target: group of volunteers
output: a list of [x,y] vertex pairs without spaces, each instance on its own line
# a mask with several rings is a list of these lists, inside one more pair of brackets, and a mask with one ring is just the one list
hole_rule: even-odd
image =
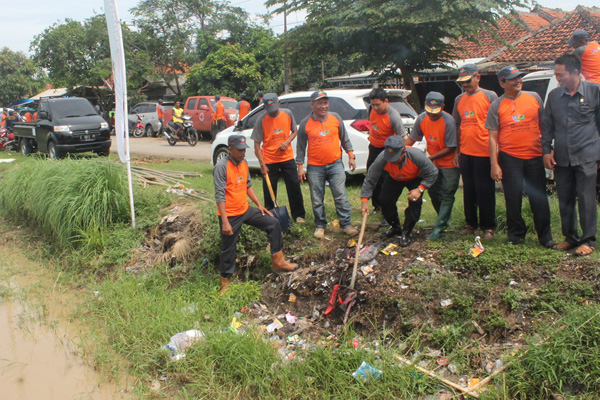
[[[479,229],[484,240],[493,239],[496,227],[496,182],[502,182],[505,201],[508,240],[514,244],[522,243],[528,230],[522,216],[523,192],[528,197],[539,242],[543,247],[564,250],[574,249],[576,255],[588,255],[594,252],[597,226],[596,181],[600,158],[600,85],[592,81],[600,76],[600,46],[594,42],[588,43],[586,31],[575,31],[569,42],[577,51],[556,58],[554,71],[559,87],[549,93],[546,105],[537,93],[522,90],[524,73],[512,64],[497,71],[497,78],[505,93],[501,97],[479,86],[481,77],[476,64],[467,64],[459,68],[457,81],[464,91],[455,100],[452,114],[444,112],[445,98],[440,92],[429,92],[425,99],[425,112],[419,115],[410,134],[406,134],[399,113],[391,106],[385,89],[375,88],[370,93],[368,170],[361,191],[361,211],[364,216],[380,211],[388,228],[385,236],[398,238],[400,246],[409,246],[413,229],[420,218],[424,192],[428,191],[438,218],[427,240],[439,240],[444,234],[449,224],[459,182],[462,176],[465,223],[462,234],[475,234]],[[340,115],[329,111],[329,97],[322,89],[311,94],[311,112],[297,127],[292,112],[280,108],[277,94],[264,94],[263,102],[266,112],[257,119],[251,137],[262,174],[270,179],[276,196],[279,176],[285,181],[293,221],[305,223],[305,211],[300,182],[308,181],[314,218],[315,238],[324,238],[327,225],[324,203],[325,187],[330,187],[341,230],[350,237],[359,234],[351,222],[351,210],[345,187],[345,170],[342,160],[342,150],[347,153],[351,171],[356,168],[352,145]],[[230,135],[228,141],[229,155],[217,164],[213,173],[222,241],[220,267],[222,292],[226,291],[235,270],[236,243],[243,223],[249,224],[267,232],[274,271],[291,271],[297,266],[285,260],[282,250],[282,232],[278,221],[268,210],[275,206],[263,181],[264,206],[254,191],[244,156],[248,145],[243,135]],[[554,171],[564,241],[558,244],[553,241],[544,167]],[[405,188],[408,193],[408,204],[401,224],[396,203]],[[427,144],[428,154],[411,146],[424,138]],[[596,58],[597,65],[590,67],[589,52]],[[290,143],[297,140],[295,157]],[[248,197],[255,203],[256,207],[249,206]],[[579,213],[579,234],[576,205]]]

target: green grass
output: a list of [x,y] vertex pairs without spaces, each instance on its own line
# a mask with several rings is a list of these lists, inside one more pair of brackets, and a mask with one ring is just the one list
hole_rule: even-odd
[[[470,337],[475,331],[471,321],[476,320],[490,337],[501,338],[515,327],[509,318],[513,312],[526,312],[533,326],[522,333],[530,344],[524,347],[514,365],[490,385],[481,398],[549,399],[554,392],[585,400],[599,391],[599,365],[597,282],[598,253],[581,261],[590,278],[560,276],[569,260],[564,253],[543,249],[531,229],[523,246],[511,246],[506,240],[502,193],[497,195],[498,232],[496,238],[485,243],[486,250],[478,259],[467,256],[472,241],[452,233],[439,242],[426,244],[428,249],[440,252],[440,273],[412,264],[407,270],[417,297],[401,300],[391,295],[378,298],[377,308],[399,310],[401,322],[390,331],[374,320],[366,344],[378,340],[379,346],[355,350],[348,344],[355,334],[349,326],[335,341],[315,340],[289,361],[281,358],[269,337],[242,315],[245,329],[236,333],[228,329],[234,314],[260,297],[260,283],[247,278],[234,284],[228,296],[219,297],[216,264],[221,249],[215,203],[195,202],[202,217],[202,237],[197,245],[200,258],[189,263],[186,273],[161,265],[140,276],[128,275],[122,267],[129,261],[131,250],[140,246],[147,230],[156,225],[174,197],[166,195],[163,188],[135,189],[138,228],[130,228],[128,200],[123,188],[124,168],[117,163],[93,159],[81,159],[52,162],[16,157],[19,164],[0,164],[0,199],[10,215],[17,215],[19,223],[34,226],[45,234],[44,240],[57,245],[59,250],[42,252],[64,275],[63,280],[77,280],[92,292],[80,313],[92,330],[87,342],[93,342],[96,365],[108,374],[116,374],[114,352],[123,358],[131,373],[141,380],[135,391],[140,398],[293,399],[410,399],[436,393],[441,384],[410,367],[401,367],[394,355],[417,356],[416,360],[433,370],[437,360],[427,355],[428,347],[441,350],[463,375],[484,377],[478,340]],[[330,258],[332,250],[312,237],[313,227],[308,184],[302,184],[308,224],[294,227],[285,236],[285,251],[309,259],[325,254]],[[265,234],[246,227],[241,235],[237,254],[258,256],[251,276],[260,278],[270,270]],[[150,168],[200,172],[203,177],[189,178],[186,186],[201,190],[204,197],[213,199],[212,168],[206,163],[173,161],[143,165]],[[175,333],[195,328],[206,332],[206,338],[175,363],[160,349]],[[385,372],[379,382],[360,383],[350,375],[364,361]],[[353,179],[346,184],[355,223],[360,221],[360,181]],[[461,192],[457,193],[451,230],[459,230],[464,223]],[[436,215],[428,201],[424,203],[420,231],[435,222]],[[550,197],[555,241],[561,241],[557,199]],[[42,199],[51,199],[51,219],[35,214]],[[329,222],[337,217],[330,193],[326,191],[325,206]],[[529,227],[533,227],[529,205],[524,201],[524,216]],[[289,205],[282,182],[278,196],[280,205]],[[161,381],[160,393],[150,393],[150,381]],[[261,178],[253,175],[256,191],[262,199]],[[452,299],[451,307],[439,307],[440,299]],[[370,217],[376,223],[381,216]],[[519,285],[508,285],[514,279]]]

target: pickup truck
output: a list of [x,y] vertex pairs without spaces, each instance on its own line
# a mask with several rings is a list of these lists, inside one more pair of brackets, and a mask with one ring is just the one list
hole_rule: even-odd
[[[187,98],[183,108],[185,113],[191,116],[195,129],[203,135],[205,139],[209,139],[212,121],[212,117],[216,106],[215,96],[192,96]],[[226,127],[232,126],[236,120],[237,111],[236,106],[238,102],[234,99],[229,97],[221,96],[221,101],[225,106],[224,115],[226,123]],[[165,127],[172,117],[172,110],[165,110],[164,121]]]
[[24,122],[16,123],[13,128],[16,139],[19,143],[21,154],[26,155],[37,151],[47,153],[51,159],[58,159],[69,153],[93,152],[104,157],[109,154],[111,143],[108,123],[101,117],[97,113],[89,101],[83,98],[69,97],[67,98],[55,98],[41,99],[38,108],[37,120],[32,122]]

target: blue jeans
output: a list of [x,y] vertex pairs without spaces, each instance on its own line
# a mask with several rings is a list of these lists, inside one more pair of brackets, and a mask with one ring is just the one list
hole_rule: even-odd
[[324,205],[325,184],[328,182],[332,193],[340,226],[344,228],[351,225],[351,208],[345,190],[345,170],[341,158],[333,163],[324,166],[310,165],[307,166],[307,178],[309,185],[315,224],[316,228],[325,228],[327,224]]

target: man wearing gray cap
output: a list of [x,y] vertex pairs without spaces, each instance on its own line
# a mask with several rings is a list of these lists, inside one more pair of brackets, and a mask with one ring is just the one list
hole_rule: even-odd
[[[554,249],[567,250],[576,248],[576,255],[589,255],[594,251],[597,231],[597,214],[596,187],[598,163],[600,156],[599,120],[600,116],[600,85],[580,79],[581,60],[575,54],[565,54],[555,60],[554,72],[560,87],[554,89],[548,95],[542,121],[542,137],[541,141],[544,167],[554,170],[561,217],[562,232],[565,238],[564,242],[555,246]],[[579,222],[581,226],[581,236],[578,231],[577,210],[579,214]]]
[[[333,195],[337,215],[342,229],[348,236],[354,236],[358,234],[357,229],[352,226],[350,204],[347,197],[345,187],[345,170],[342,160],[342,146],[348,155],[350,169],[354,171],[356,164],[352,145],[342,119],[337,113],[329,112],[329,99],[326,92],[318,90],[311,94],[311,104],[312,112],[301,122],[298,130],[296,160],[298,177],[301,182],[308,180],[316,229],[313,236],[320,239],[324,238],[327,222],[324,204],[324,195],[327,182]],[[307,172],[304,171],[305,154],[307,158]]]
[[450,221],[453,206],[460,179],[460,171],[454,164],[454,157],[457,144],[455,122],[451,115],[443,111],[445,99],[441,93],[431,91],[427,95],[425,101],[425,112],[419,115],[415,122],[413,130],[406,140],[406,145],[410,146],[425,137],[427,144],[427,149],[430,159],[438,169],[438,175],[436,181],[429,190],[429,195],[435,210],[439,215],[433,231],[426,239],[431,240],[438,240],[444,235]]
[[[274,93],[266,93],[262,99],[267,113],[260,115],[254,125],[251,138],[254,142],[254,150],[260,165],[262,176],[268,176],[275,196],[277,196],[277,191],[279,176],[283,177],[286,186],[292,217],[298,223],[305,223],[305,211],[303,199],[297,172],[297,168],[291,143],[297,135],[296,123],[291,111],[287,109],[280,109],[278,96]],[[263,191],[266,209],[271,209],[275,206],[271,198],[267,183],[263,180]]]
[[[286,261],[283,254],[283,238],[279,222],[260,202],[253,188],[250,177],[248,165],[244,158],[248,147],[245,136],[239,135],[231,135],[228,139],[228,147],[229,155],[220,160],[214,169],[213,176],[216,200],[221,231],[220,279],[221,283],[220,295],[224,293],[228,288],[231,282],[231,278],[236,268],[236,244],[243,224],[248,224],[266,232],[270,247],[273,269],[277,271],[293,271],[298,264],[291,264]],[[256,204],[257,208],[249,206],[248,197]]]
[[502,183],[505,197],[508,240],[513,244],[519,244],[524,241],[527,231],[527,227],[522,217],[522,206],[523,190],[528,195],[529,201],[539,242],[546,248],[551,248],[556,244],[552,239],[550,211],[546,190],[546,180],[542,157],[541,140],[541,121],[543,109],[543,101],[536,92],[522,91],[522,73],[514,64],[498,70],[497,77],[505,92],[502,96],[493,102],[487,115],[486,126],[489,132],[489,144],[491,163],[491,176],[494,181]]
[[600,83],[600,44],[594,41],[588,41],[588,33],[584,30],[575,30],[570,39],[565,42],[574,48],[573,54],[577,55],[581,60],[581,72],[585,79],[593,82]]
[[[434,184],[439,171],[421,150],[412,148],[406,147],[403,138],[399,136],[390,136],[385,142],[384,150],[376,159],[367,173],[361,191],[361,210],[364,215],[369,213],[368,200],[373,194],[376,185],[380,177],[384,176],[383,190],[380,194],[380,200],[382,213],[391,228],[386,232],[386,237],[400,236],[400,245],[404,247],[411,243],[411,234],[414,227],[420,218],[423,192]],[[401,228],[396,204],[405,187],[408,191],[408,206],[405,210],[404,224]]]
[[479,227],[483,232],[483,239],[492,239],[496,225],[495,206],[495,182],[491,179],[490,172],[489,136],[485,124],[489,106],[498,97],[495,92],[479,88],[480,77],[477,66],[473,64],[466,64],[459,68],[459,76],[457,81],[465,91],[455,99],[453,114],[456,123],[458,144],[455,155],[455,163],[460,169],[463,181],[464,209],[466,224],[463,230],[463,234],[474,234]]

